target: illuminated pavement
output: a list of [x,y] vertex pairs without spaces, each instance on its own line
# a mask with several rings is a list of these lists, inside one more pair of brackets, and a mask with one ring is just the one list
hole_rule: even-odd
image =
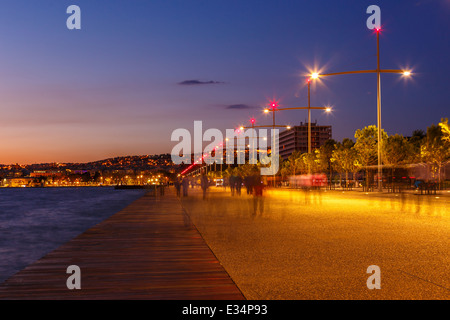
[[[241,197],[233,196],[216,188],[211,188],[207,201],[202,201],[199,191],[190,190],[189,198],[182,199],[183,205],[205,240],[247,299],[450,299],[450,193],[440,197],[409,195],[404,196],[367,194],[359,192],[322,192],[321,196],[286,190],[267,191],[265,201],[265,209],[262,216],[252,217],[253,200],[245,194],[245,188]],[[365,284],[369,276],[366,271],[371,264],[381,267],[381,289],[369,290]]]

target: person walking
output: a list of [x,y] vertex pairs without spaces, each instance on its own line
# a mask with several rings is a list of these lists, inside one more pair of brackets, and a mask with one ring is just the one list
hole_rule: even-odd
[[234,196],[235,192],[236,185],[235,178],[237,178],[233,175],[230,175],[229,179],[229,183],[231,191],[231,195]]
[[181,184],[182,184],[183,190],[183,197],[187,197],[188,196],[189,180],[187,177],[183,177]]
[[203,193],[203,200],[207,199],[206,198],[207,188],[208,190],[209,184],[209,180],[206,174],[202,173],[201,178],[201,186]]
[[181,183],[179,179],[177,178],[174,183],[175,189],[176,189],[176,193],[177,197],[180,197],[181,195]]
[[253,192],[253,176],[249,175],[244,178],[244,186],[246,187],[247,195],[251,195]]
[[264,210],[264,200],[263,191],[265,187],[259,176],[255,178],[255,183],[253,187],[253,201],[254,205],[253,216],[257,216],[258,211],[260,215],[262,215]]
[[243,180],[241,176],[239,175],[238,175],[235,180],[235,186],[237,195],[239,196],[241,195],[241,191]]

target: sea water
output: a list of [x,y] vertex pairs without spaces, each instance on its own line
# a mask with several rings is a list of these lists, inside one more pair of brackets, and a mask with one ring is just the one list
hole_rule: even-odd
[[0,284],[8,278],[25,267],[61,245],[72,239],[81,233],[116,213],[144,194],[144,190],[116,190],[111,187],[82,187],[78,188],[0,188]]

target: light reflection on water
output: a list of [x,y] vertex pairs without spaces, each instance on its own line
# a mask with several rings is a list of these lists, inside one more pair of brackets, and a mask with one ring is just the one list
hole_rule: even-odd
[[109,187],[100,188],[0,188],[0,283],[25,267],[76,236],[119,211],[144,194],[143,190],[115,190]]

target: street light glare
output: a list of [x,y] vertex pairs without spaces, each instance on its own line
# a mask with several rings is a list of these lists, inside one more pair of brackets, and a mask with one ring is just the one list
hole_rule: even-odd
[[269,109],[264,109],[264,113],[269,113]]
[[277,101],[272,101],[270,104],[271,109],[274,111],[276,111],[274,110],[278,108],[278,106],[279,106]]
[[330,107],[328,107],[324,110],[327,112],[331,112],[332,110],[332,108]]
[[403,74],[405,76],[410,76],[411,74],[411,72],[409,71],[404,71]]
[[311,74],[311,78],[313,79],[317,79],[319,76],[320,75],[316,72],[315,72]]

